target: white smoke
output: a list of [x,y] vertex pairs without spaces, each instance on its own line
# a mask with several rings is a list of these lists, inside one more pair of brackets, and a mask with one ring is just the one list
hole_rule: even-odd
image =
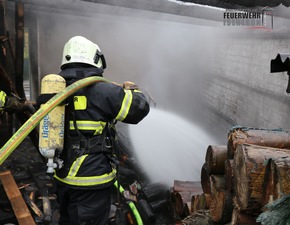
[[162,182],[168,185],[169,187],[173,185],[173,180],[194,181],[200,181],[201,171],[202,165],[204,164],[206,151],[209,144],[216,143],[216,140],[197,125],[191,122],[185,120],[177,115],[167,111],[153,108],[145,119],[137,125],[129,125],[129,134],[132,141],[133,150],[136,155],[137,160],[141,166],[148,175],[152,182]]

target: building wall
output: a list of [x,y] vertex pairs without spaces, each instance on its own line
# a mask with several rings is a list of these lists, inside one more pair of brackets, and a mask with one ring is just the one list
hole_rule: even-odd
[[287,131],[290,127],[290,99],[286,91],[288,80],[287,72],[279,73],[270,73],[270,60],[276,58],[278,53],[290,53],[290,38],[285,34],[288,32],[261,30],[240,30],[227,33],[224,39],[219,41],[215,48],[215,53],[210,60],[211,69],[207,77],[204,94],[204,102],[208,109],[205,117],[213,127],[217,127],[220,131],[221,135],[226,135],[228,131],[232,126],[237,125],[249,127],[273,129],[280,128]]

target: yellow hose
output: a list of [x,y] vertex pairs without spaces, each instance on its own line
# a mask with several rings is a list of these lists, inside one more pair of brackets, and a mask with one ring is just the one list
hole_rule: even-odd
[[[138,210],[135,205],[132,201],[128,201],[128,203],[127,203],[131,209],[134,215],[138,225],[143,225],[143,222],[141,217],[138,211]],[[118,189],[120,190],[118,190],[122,195],[124,191],[124,188],[117,182],[119,181],[115,181],[114,186]]]
[[42,107],[31,116],[17,131],[6,143],[0,150],[0,166],[18,146],[33,129],[37,126],[46,114],[47,114],[71,95],[77,91],[81,89],[94,83],[101,82],[110,82],[102,77],[93,76],[93,77],[84,78],[70,85],[50,99],[47,103],[43,104]]

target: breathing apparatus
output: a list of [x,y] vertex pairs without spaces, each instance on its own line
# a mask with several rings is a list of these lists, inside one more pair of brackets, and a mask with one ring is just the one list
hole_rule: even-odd
[[[47,159],[47,173],[53,174],[55,169],[60,169],[63,165],[63,161],[57,157],[61,154],[63,149],[64,139],[65,110],[65,105],[61,104],[56,107],[41,120],[39,127],[39,150],[42,155]],[[43,99],[47,98],[48,99],[54,95],[62,91],[66,88],[66,82],[64,78],[58,75],[54,74],[50,74],[45,76],[42,80],[41,85],[41,95]]]

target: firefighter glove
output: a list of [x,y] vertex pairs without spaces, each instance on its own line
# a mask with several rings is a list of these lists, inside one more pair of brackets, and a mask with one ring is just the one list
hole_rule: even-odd
[[123,84],[123,88],[127,90],[138,90],[139,89],[138,85],[137,85],[134,83],[130,81],[125,81]]

